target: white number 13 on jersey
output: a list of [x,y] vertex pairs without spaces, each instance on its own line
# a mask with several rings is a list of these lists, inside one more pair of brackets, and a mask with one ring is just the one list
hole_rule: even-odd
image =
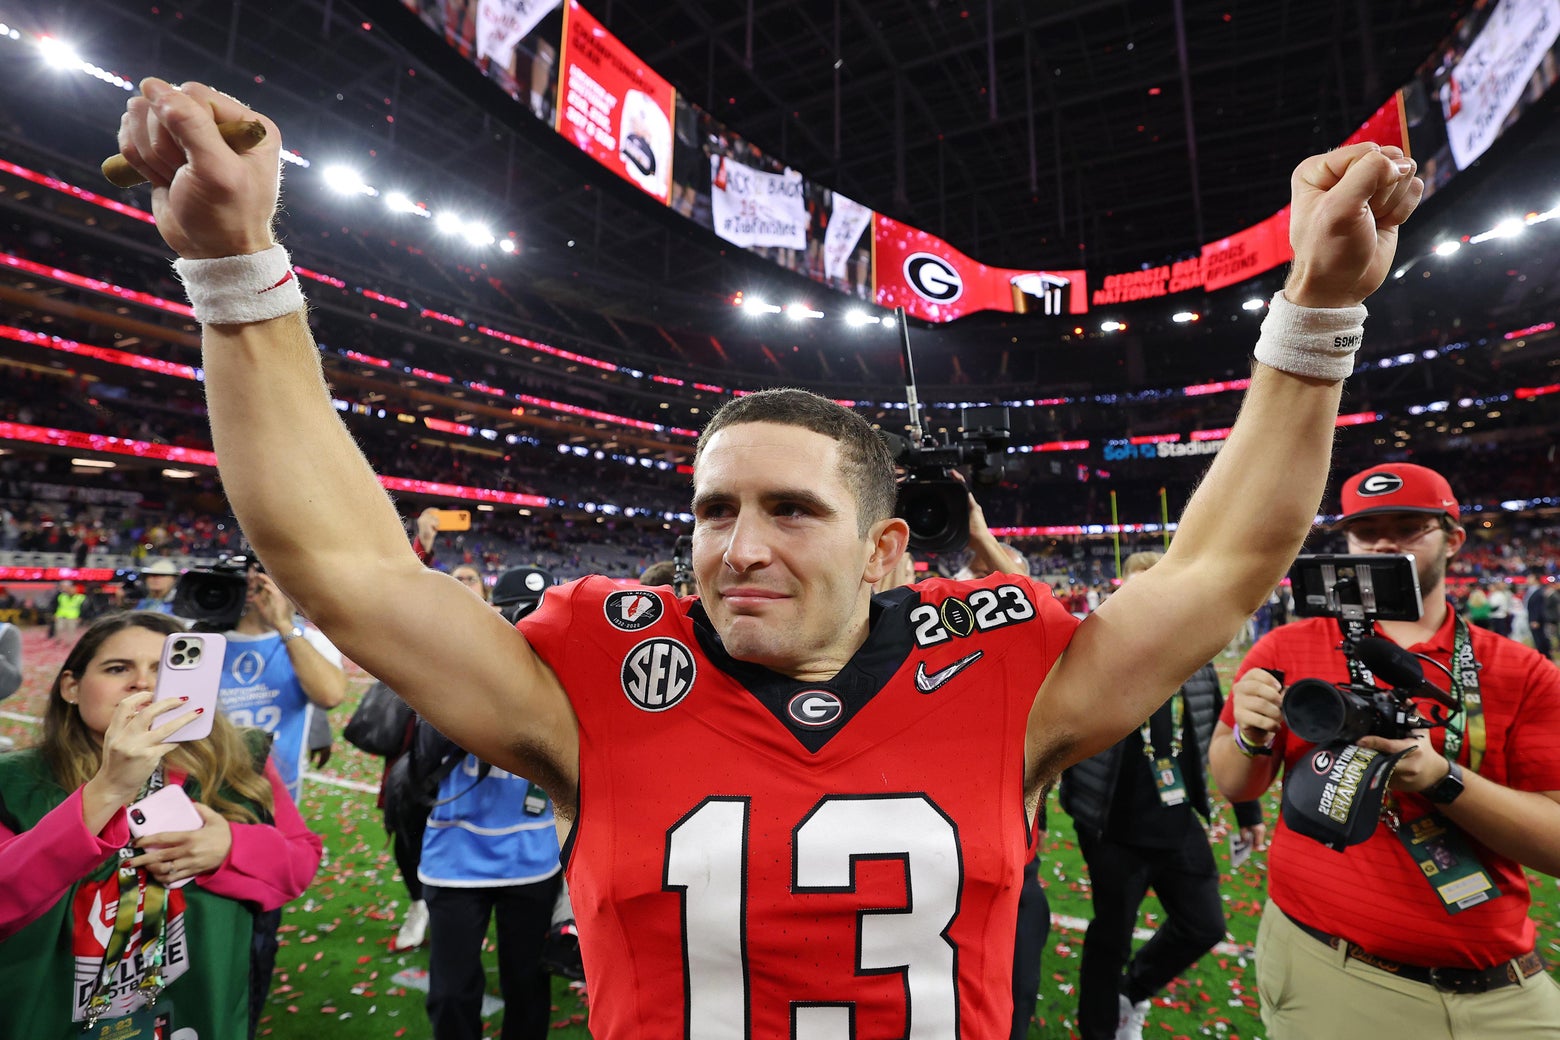
[[[953,822],[924,794],[881,797],[825,797],[794,831],[792,889],[796,892],[850,892],[855,889],[854,859],[901,859],[905,865],[908,898],[906,907],[859,912],[857,971],[865,975],[900,970],[906,978],[908,1040],[956,1037],[958,1016],[955,948],[946,933],[958,911],[963,869]],[[682,893],[683,906],[688,1040],[748,1040],[750,1020],[746,932],[748,799],[711,797],[668,831],[664,888]],[[797,1040],[848,1040],[854,1008],[843,1005],[793,1005],[792,1036]]]

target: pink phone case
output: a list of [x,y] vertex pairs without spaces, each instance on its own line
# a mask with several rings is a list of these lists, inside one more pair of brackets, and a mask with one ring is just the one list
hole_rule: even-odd
[[165,742],[170,743],[202,739],[209,735],[218,706],[218,695],[226,645],[225,637],[215,633],[182,632],[167,636],[164,643],[154,702],[183,697],[189,698],[182,710],[174,709],[164,720],[198,707],[206,709],[202,715],[173,733]]
[[133,837],[169,832],[199,830],[205,823],[183,788],[177,785],[167,785],[127,807],[129,831]]

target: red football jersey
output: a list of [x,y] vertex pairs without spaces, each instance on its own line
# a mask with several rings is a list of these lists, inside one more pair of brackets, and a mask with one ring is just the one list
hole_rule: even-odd
[[1034,694],[1078,624],[1039,582],[995,573],[977,582],[929,581],[877,597],[869,639],[832,681],[808,684],[729,658],[695,599],[677,600],[661,589],[624,589],[601,577],[553,589],[520,628],[570,692],[580,731],[579,811],[566,866],[592,994],[590,1028],[600,1040],[744,1038],[997,1038],[1009,1035],[1016,904],[1030,837],[1023,799],[1024,733]]

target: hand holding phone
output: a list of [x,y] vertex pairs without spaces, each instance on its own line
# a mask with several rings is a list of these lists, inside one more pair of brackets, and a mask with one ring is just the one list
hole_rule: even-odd
[[182,632],[171,634],[165,639],[153,703],[171,699],[187,698],[187,710],[202,709],[202,715],[165,738],[165,744],[203,739],[210,734],[218,704],[218,695],[226,645],[225,637],[215,633]]
[[[203,828],[206,823],[181,785],[166,785],[127,807],[128,825],[132,837],[137,839],[156,834],[197,831]],[[178,879],[166,882],[166,887],[176,888],[188,883],[194,875],[190,874]]]

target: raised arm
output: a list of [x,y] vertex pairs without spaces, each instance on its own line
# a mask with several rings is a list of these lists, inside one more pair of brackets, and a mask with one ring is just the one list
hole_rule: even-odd
[[[1416,207],[1424,188],[1401,151],[1365,143],[1307,159],[1292,176],[1291,242],[1296,256],[1283,295],[1265,321],[1258,363],[1233,431],[1188,505],[1164,560],[1125,586],[1080,625],[1067,650],[1042,685],[1028,724],[1027,780],[1032,785],[1113,743],[1150,714],[1194,671],[1218,653],[1283,576],[1314,521],[1327,475],[1342,380],[1359,340],[1344,330],[1364,317],[1349,313],[1380,285],[1391,265],[1399,226]],[[1318,334],[1330,326],[1341,330],[1338,336]]]
[[[512,627],[459,583],[418,563],[399,517],[330,401],[315,344],[301,309],[274,318],[236,323],[203,322],[202,338],[208,407],[221,478],[240,525],[277,583],[344,653],[386,682],[450,738],[505,769],[538,779],[566,806],[572,803],[577,771],[577,731],[572,711],[556,677]],[[148,79],[128,105],[118,135],[122,155],[153,184],[153,210],[164,239],[184,259],[245,257],[273,247],[272,224],[278,199],[280,134],[272,121],[210,87]],[[265,142],[239,155],[221,139],[216,122],[258,118],[268,130]],[[259,299],[268,288],[236,280],[235,288]]]

